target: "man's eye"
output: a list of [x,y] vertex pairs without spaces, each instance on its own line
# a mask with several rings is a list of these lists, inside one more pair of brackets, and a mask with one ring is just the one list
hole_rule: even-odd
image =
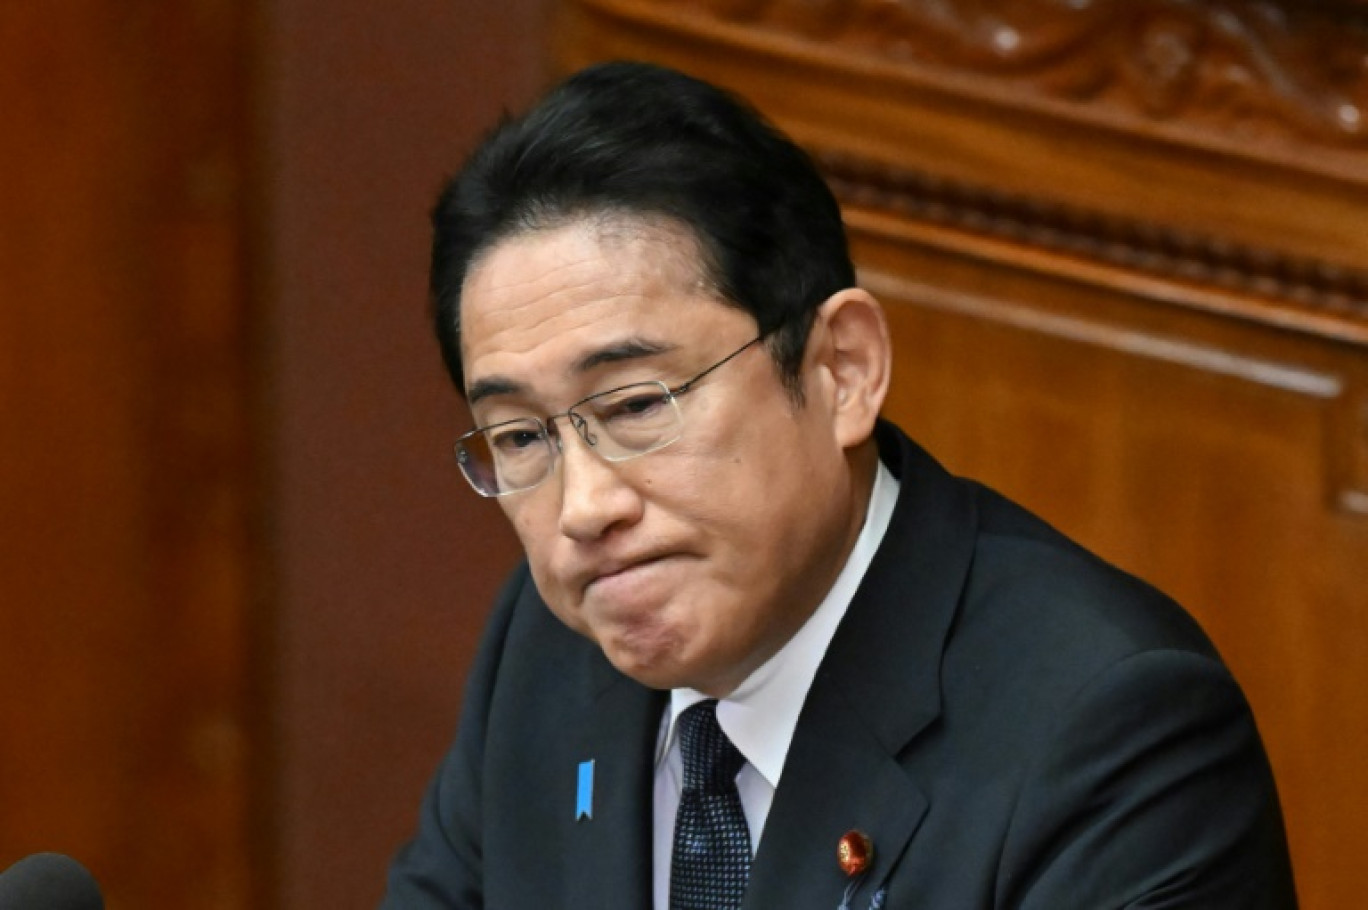
[[489,435],[491,447],[494,451],[509,454],[515,454],[537,444],[540,438],[540,433],[528,430],[511,430]]
[[603,418],[610,420],[626,420],[654,416],[665,403],[665,396],[659,393],[642,393],[627,397],[614,403],[604,411]]

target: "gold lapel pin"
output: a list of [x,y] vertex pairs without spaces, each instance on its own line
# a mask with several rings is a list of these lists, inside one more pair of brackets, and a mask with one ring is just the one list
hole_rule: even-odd
[[866,872],[872,863],[874,855],[874,845],[865,833],[857,829],[852,829],[841,836],[838,842],[837,857],[839,866],[848,877],[854,878]]

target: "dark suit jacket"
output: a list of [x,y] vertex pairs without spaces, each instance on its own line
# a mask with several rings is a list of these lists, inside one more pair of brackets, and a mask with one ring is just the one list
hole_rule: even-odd
[[[1176,604],[1073,544],[1038,519],[984,487],[952,477],[893,426],[880,426],[881,458],[901,480],[901,492],[886,536],[829,648],[806,701],[754,862],[745,907],[749,910],[836,910],[849,888],[850,907],[1055,910],[1127,907],[1294,908],[1288,853],[1273,780],[1248,705],[1207,638]],[[525,567],[516,572],[500,597],[470,680],[458,736],[425,797],[418,836],[394,859],[384,908],[530,910],[566,907],[649,909],[653,754],[665,698],[616,672],[592,644],[564,628],[542,603]],[[866,832],[876,848],[871,870],[853,883],[837,867],[836,842],[850,828]],[[576,819],[577,767],[595,761],[592,818]]]

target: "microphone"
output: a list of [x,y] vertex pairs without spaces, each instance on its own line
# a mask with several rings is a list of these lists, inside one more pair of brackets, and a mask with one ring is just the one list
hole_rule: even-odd
[[104,910],[104,902],[96,882],[89,872],[77,861],[64,855],[55,853],[38,853],[20,860],[0,874],[0,910]]

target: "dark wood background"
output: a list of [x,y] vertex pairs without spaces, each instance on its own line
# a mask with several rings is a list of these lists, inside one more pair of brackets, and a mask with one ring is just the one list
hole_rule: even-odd
[[496,510],[470,496],[448,463],[449,442],[465,422],[428,335],[425,293],[426,213],[438,184],[503,107],[523,105],[552,71],[611,56],[642,56],[680,65],[742,90],[816,153],[844,201],[864,281],[888,303],[899,349],[890,413],[957,470],[984,478],[1186,602],[1210,630],[1249,692],[1280,778],[1305,908],[1355,907],[1368,887],[1362,814],[1368,809],[1368,575],[1368,40],[1362,4],[1242,2],[965,3],[763,0],[565,0],[552,27],[549,0],[259,1],[18,3],[0,6],[0,174],[0,543],[0,866],[38,850],[65,850],[93,867],[114,908],[368,907],[453,726],[463,675],[491,593],[517,551]]
[[95,871],[112,908],[370,907],[379,899],[387,857],[412,826],[420,793],[453,729],[465,667],[490,597],[517,551],[497,512],[469,496],[448,455],[465,418],[428,337],[425,285],[428,210],[441,180],[501,110],[532,98],[546,71],[544,6],[537,1],[161,0],[0,3],[0,474],[0,868],[34,851],[67,851]]

